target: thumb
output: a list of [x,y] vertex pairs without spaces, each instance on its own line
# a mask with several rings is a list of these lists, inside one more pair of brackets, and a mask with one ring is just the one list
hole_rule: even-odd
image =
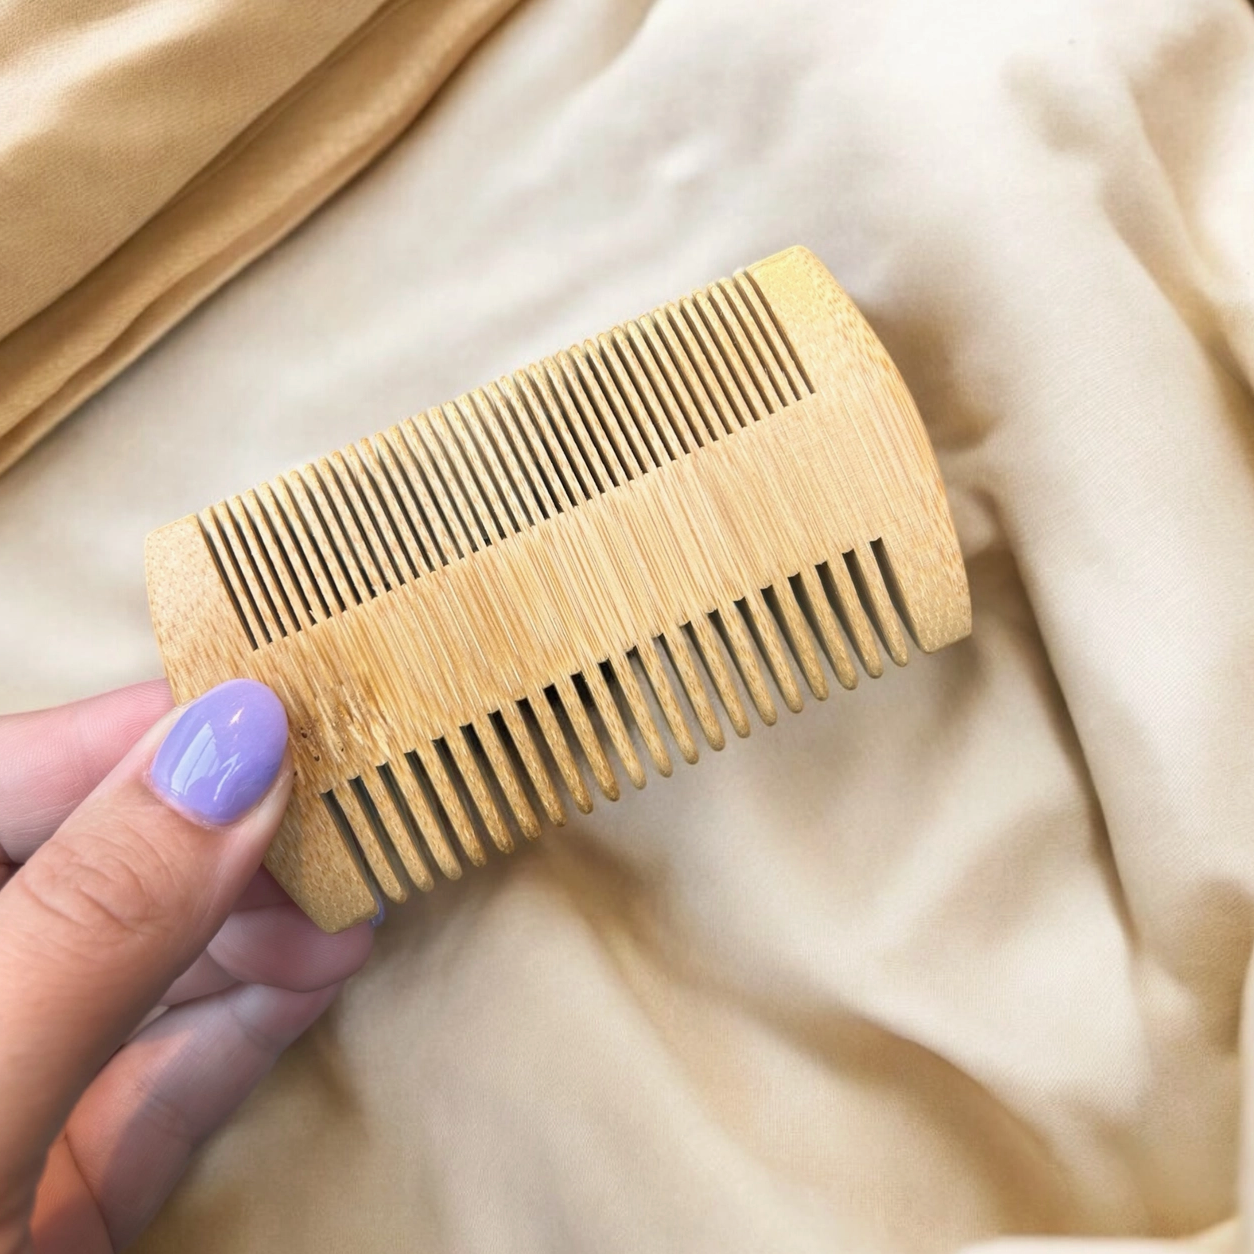
[[257,868],[282,819],[293,775],[286,757],[287,721],[280,700],[262,683],[238,679],[219,686],[154,726],[0,891],[0,1124],[0,1181],[36,1183],[47,1148],[86,1085],[171,983],[208,944]]

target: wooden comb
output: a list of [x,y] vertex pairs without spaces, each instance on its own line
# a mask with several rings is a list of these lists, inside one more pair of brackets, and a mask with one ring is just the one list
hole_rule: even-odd
[[447,875],[540,832],[539,814],[564,822],[563,791],[581,812],[592,808],[588,774],[607,799],[619,797],[618,771],[642,787],[645,754],[668,776],[673,754],[697,760],[696,727],[715,750],[725,743],[718,706],[737,735],[749,734],[749,704],[767,725],[776,721],[776,694],[792,711],[802,707],[800,676],[819,699],[829,691],[822,657],[844,688],[857,684],[853,654],[870,677],[882,674],[880,645],[898,665],[907,661],[902,624],[925,653],[969,634],[969,588],[937,466],[917,411],[895,366],[857,309],[813,253],[797,247],[413,419],[150,534],[145,558],[152,618],[176,702],[185,702],[227,678],[249,676],[271,685],[287,707],[297,779],[291,804],[266,864],[317,925],[339,931]]

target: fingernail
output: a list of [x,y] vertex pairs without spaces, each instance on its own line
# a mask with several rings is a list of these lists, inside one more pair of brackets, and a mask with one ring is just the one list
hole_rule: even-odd
[[381,904],[379,904],[377,912],[370,921],[371,928],[378,928],[384,922],[386,915],[385,907]]
[[232,823],[253,807],[271,787],[283,759],[288,735],[287,717],[280,701],[267,685],[251,680],[232,680],[215,687],[187,707],[159,747],[150,770],[151,787],[165,800],[202,821],[217,825]]

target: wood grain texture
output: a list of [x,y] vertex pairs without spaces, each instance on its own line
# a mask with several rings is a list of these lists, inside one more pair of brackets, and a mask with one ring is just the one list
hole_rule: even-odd
[[751,709],[766,723],[828,691],[827,668],[843,688],[882,672],[881,652],[903,665],[909,636],[926,653],[969,634],[970,606],[965,573],[932,450],[904,382],[858,310],[812,253],[797,247],[485,387],[151,534],[146,553],[153,624],[177,701],[186,701],[229,677],[250,676],[271,685],[287,706],[298,778],[292,804],[266,861],[278,879],[321,927],[336,931],[374,914],[383,897],[400,900],[514,845],[593,803],[588,780],[607,798],[698,756],[697,735],[717,750],[726,732],[748,735]]

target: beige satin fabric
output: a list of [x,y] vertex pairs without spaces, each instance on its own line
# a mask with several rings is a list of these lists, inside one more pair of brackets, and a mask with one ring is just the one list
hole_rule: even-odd
[[346,0],[299,6],[252,0],[205,0],[153,4],[38,0],[0,10],[0,444],[0,472],[239,269],[283,237],[394,140],[513,0]]
[[939,450],[971,576],[976,625],[971,641],[807,709],[392,914],[368,968],[210,1146],[139,1247],[146,1254],[356,1251],[934,1251],[986,1241],[1034,1247],[1244,1249],[1254,1044],[1243,1026],[1254,919],[1254,44],[1254,13],[1239,0],[1043,0],[1042,4],[528,0],[466,63],[422,119],[370,173],[216,297],[0,480],[0,708],[64,699],[153,672],[139,558],[144,530],[794,241],[813,246],[856,298],[903,369]]

